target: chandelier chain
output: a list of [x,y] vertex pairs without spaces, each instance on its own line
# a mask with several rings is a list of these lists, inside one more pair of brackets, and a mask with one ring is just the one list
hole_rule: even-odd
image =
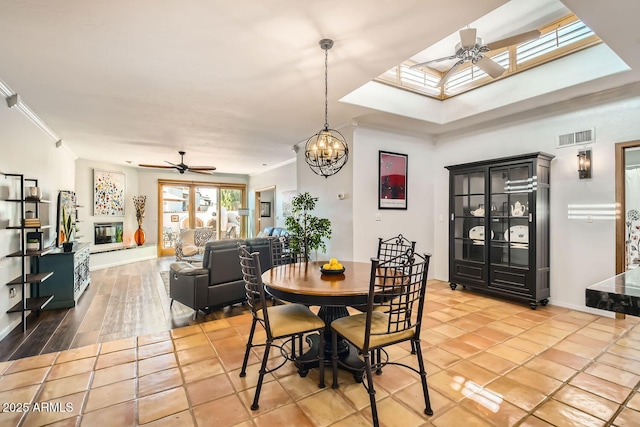
[[328,118],[328,51],[333,45],[333,40],[329,39],[321,39],[319,45],[325,52],[325,93],[325,121],[323,129],[308,139],[305,148],[305,160],[313,172],[326,178],[335,174],[341,170],[348,160],[348,147],[344,137],[339,131],[333,129],[329,129]]
[[325,122],[324,124],[325,130],[328,129],[328,49],[325,49]]

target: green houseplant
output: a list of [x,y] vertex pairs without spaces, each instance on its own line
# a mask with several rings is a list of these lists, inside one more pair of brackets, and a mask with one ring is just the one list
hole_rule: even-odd
[[64,239],[62,244],[64,252],[70,252],[73,247],[73,243],[71,239],[73,231],[73,222],[71,214],[66,212],[64,205],[62,211],[62,231],[64,235]]
[[291,201],[292,211],[292,215],[286,218],[285,223],[287,229],[289,233],[289,247],[292,252],[305,255],[306,259],[310,260],[310,251],[316,251],[320,248],[323,253],[326,252],[325,239],[331,239],[331,221],[325,218],[319,218],[310,213],[316,208],[317,197],[313,197],[307,192],[296,195]]

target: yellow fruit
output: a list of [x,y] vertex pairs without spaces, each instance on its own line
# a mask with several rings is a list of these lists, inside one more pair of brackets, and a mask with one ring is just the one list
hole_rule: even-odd
[[334,266],[336,270],[340,270],[343,269],[343,265],[340,263],[338,263]]
[[331,269],[331,265],[329,263],[325,263],[323,266],[324,271],[325,270],[329,270]]
[[329,263],[333,265],[337,264],[338,262],[339,261],[335,258],[331,258]]

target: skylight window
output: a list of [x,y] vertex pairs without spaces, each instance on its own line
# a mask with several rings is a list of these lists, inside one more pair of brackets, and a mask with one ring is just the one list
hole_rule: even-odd
[[562,47],[567,46],[596,35],[591,29],[589,29],[582,21],[578,20],[559,27],[555,30],[542,35],[540,38],[517,46],[517,64],[521,64],[525,62],[551,52]]
[[540,29],[542,37],[519,45],[506,48],[501,52],[490,58],[507,70],[499,79],[491,79],[486,73],[475,66],[465,64],[454,74],[450,78],[443,89],[435,87],[446,71],[442,72],[426,67],[411,69],[415,62],[408,60],[389,70],[374,80],[442,100],[531,68],[600,43],[598,36],[573,14]]

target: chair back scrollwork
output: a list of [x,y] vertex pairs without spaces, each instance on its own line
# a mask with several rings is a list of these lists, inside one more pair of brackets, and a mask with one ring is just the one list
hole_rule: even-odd
[[386,262],[395,259],[399,261],[403,259],[397,257],[408,250],[415,251],[416,241],[410,241],[401,234],[400,235],[387,239],[378,238],[378,248],[376,258],[382,262]]
[[[412,330],[415,339],[419,339],[430,255],[426,254],[422,255],[415,253],[413,248],[409,246],[395,256],[383,262],[377,259],[372,259],[370,287],[365,332],[365,344],[363,351],[367,352],[369,348],[370,336],[392,334]],[[387,312],[387,324],[385,328],[378,327],[372,328],[373,311]]]

